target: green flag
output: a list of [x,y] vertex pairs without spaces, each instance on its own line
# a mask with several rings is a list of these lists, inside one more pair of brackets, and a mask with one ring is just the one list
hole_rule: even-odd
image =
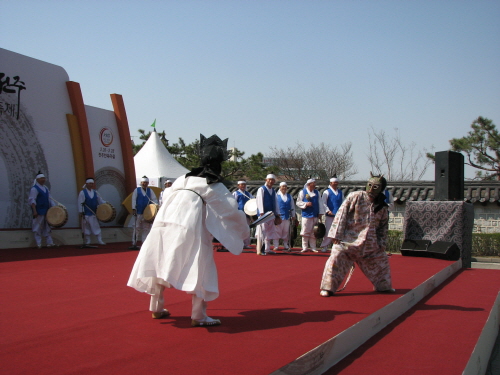
[[155,127],[156,123],[156,118],[151,126],[152,127],[156,128]]

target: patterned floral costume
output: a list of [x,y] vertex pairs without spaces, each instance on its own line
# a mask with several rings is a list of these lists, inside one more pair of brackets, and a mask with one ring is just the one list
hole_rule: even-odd
[[392,288],[389,261],[385,251],[388,227],[388,211],[386,205],[375,212],[375,205],[370,199],[366,191],[358,191],[350,194],[342,204],[336,215],[332,226],[327,237],[338,239],[341,243],[332,247],[332,253],[326,263],[321,284],[321,290],[333,292],[337,291],[345,276],[355,262],[372,283],[377,291],[390,291]]

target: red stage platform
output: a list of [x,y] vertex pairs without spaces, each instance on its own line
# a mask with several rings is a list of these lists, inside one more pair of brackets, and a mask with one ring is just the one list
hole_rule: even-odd
[[[1,354],[2,372],[8,374],[116,374],[158,373],[179,374],[320,374],[367,339],[410,309],[458,270],[462,274],[476,272],[474,278],[493,286],[485,293],[477,293],[477,288],[467,288],[469,304],[464,305],[463,299],[446,301],[448,311],[463,312],[466,320],[474,313],[474,335],[479,336],[487,314],[478,312],[492,306],[500,287],[500,276],[478,270],[461,272],[457,263],[433,259],[391,256],[391,264],[395,294],[376,294],[367,280],[357,268],[346,290],[331,298],[319,297],[319,285],[327,254],[280,254],[262,257],[249,252],[237,256],[224,252],[214,253],[219,273],[220,298],[209,303],[209,315],[222,320],[221,327],[195,328],[190,327],[191,298],[186,293],[167,289],[165,297],[172,318],[154,321],[148,311],[149,297],[125,286],[138,251],[125,250],[129,244],[113,244],[96,249],[79,249],[73,248],[0,250],[1,308]],[[397,350],[405,343],[398,343]]]

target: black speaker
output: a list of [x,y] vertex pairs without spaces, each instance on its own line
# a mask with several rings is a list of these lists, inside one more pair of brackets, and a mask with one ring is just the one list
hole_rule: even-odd
[[460,153],[452,151],[435,152],[435,177],[434,200],[437,201],[463,201],[464,197],[464,156]]
[[453,242],[437,241],[433,243],[429,240],[404,240],[400,250],[403,256],[416,256],[434,258],[448,260],[456,260],[460,259],[460,248]]
[[453,260],[455,261],[460,259],[460,250],[457,244],[453,242],[440,241],[436,241],[428,248],[428,252],[435,258],[449,260]]
[[401,247],[401,252],[403,256],[425,256],[425,253],[430,245],[431,245],[431,241],[429,240],[411,240],[405,239]]

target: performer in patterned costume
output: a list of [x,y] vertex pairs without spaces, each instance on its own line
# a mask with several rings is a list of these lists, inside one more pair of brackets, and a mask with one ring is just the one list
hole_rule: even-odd
[[338,211],[328,235],[332,239],[333,245],[331,255],[326,263],[322,279],[320,295],[326,297],[333,295],[337,290],[349,270],[355,262],[372,283],[377,292],[395,292],[392,288],[389,259],[385,251],[388,227],[388,211],[383,192],[387,184],[386,179],[382,176],[372,176],[367,183],[366,191],[359,191],[349,194]]

